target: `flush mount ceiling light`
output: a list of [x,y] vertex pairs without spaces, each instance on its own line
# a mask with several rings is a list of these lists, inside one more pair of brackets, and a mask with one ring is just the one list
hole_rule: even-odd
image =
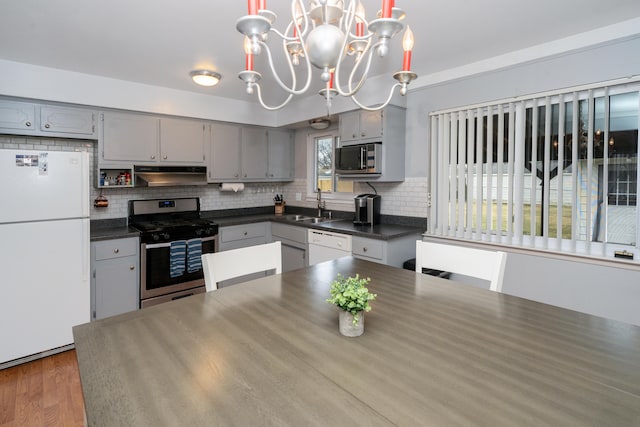
[[[362,105],[356,98],[356,94],[366,81],[374,51],[381,58],[389,52],[390,39],[404,29],[404,10],[395,7],[394,0],[382,0],[382,7],[373,21],[366,21],[364,8],[359,0],[310,0],[308,9],[302,0],[291,0],[291,19],[282,32],[272,28],[277,16],[266,8],[266,0],[248,0],[248,14],[237,20],[236,29],[245,36],[244,44],[246,59],[245,71],[239,72],[239,78],[245,82],[247,94],[252,94],[256,91],[260,103],[265,109],[276,110],[283,107],[296,95],[301,95],[309,89],[312,78],[312,65],[322,71],[320,77],[326,86],[319,92],[326,100],[328,110],[334,96],[339,95],[351,98],[360,108],[373,111],[384,108],[390,101],[395,89],[399,86],[401,95],[406,95],[408,84],[418,76],[410,70],[413,34],[407,25],[402,44],[404,52],[402,70],[393,74],[393,78],[398,81],[391,88],[384,104],[373,107]],[[279,86],[289,95],[280,105],[268,106],[263,102],[260,85],[261,74],[254,70],[254,56],[265,50],[271,72]],[[281,39],[291,77],[291,85],[287,86],[276,72],[271,51],[268,44],[270,33],[272,38]],[[354,57],[345,87],[340,82],[341,68],[350,66],[343,64],[347,57]],[[306,71],[306,81],[302,87],[298,86],[296,68],[302,62]]]
[[309,125],[314,129],[318,130],[322,130],[327,128],[330,126],[331,122],[330,120],[321,118],[319,118],[315,119],[309,120]]
[[209,87],[214,86],[218,84],[222,77],[219,73],[207,70],[196,70],[189,72],[192,79],[196,84]]

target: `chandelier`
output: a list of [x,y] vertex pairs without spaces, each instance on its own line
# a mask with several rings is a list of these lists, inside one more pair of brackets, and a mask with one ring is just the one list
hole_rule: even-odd
[[[389,52],[390,39],[403,30],[405,13],[402,9],[395,7],[394,0],[382,0],[382,7],[373,21],[366,21],[364,6],[358,0],[311,0],[307,9],[302,0],[291,0],[291,19],[282,33],[273,27],[277,15],[266,8],[266,0],[248,0],[248,14],[238,19],[236,29],[244,35],[245,70],[239,73],[239,77],[246,85],[246,92],[251,95],[257,92],[259,102],[266,110],[277,110],[287,105],[294,95],[301,95],[309,89],[312,81],[312,65],[321,70],[320,78],[326,86],[318,92],[326,99],[327,111],[331,106],[331,100],[337,95],[350,98],[362,109],[373,111],[381,109],[389,104],[396,88],[405,96],[409,83],[418,77],[410,69],[413,34],[407,25],[403,38],[403,59],[402,70],[394,73],[393,78],[397,81],[390,89],[386,102],[374,107],[365,106],[357,100],[356,95],[366,81],[374,53],[381,58]],[[266,54],[270,70],[276,82],[287,94],[286,99],[279,105],[268,106],[263,99],[259,82],[262,76],[254,68],[254,55]],[[290,85],[285,84],[275,68],[272,52],[268,44],[270,36],[281,40],[290,76]],[[304,85],[298,85],[297,67],[306,68],[306,80]],[[345,85],[341,84],[340,75],[349,75]],[[341,69],[351,66],[349,72],[342,74]],[[348,1],[348,7],[343,6]]]

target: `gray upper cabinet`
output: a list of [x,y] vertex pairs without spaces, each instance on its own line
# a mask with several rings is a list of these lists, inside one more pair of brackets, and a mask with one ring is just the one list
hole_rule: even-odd
[[206,142],[210,135],[210,125],[197,121],[168,118],[162,118],[160,121],[160,148],[161,154],[160,161],[167,162],[177,162],[193,164],[203,163],[205,160],[205,152]]
[[208,180],[211,182],[217,182],[234,180],[236,181],[240,179],[240,173],[241,127],[236,125],[216,123],[212,125],[211,152],[209,157]]
[[248,127],[242,129],[242,148],[241,152],[242,178],[249,180],[264,180],[268,178],[267,169],[268,150],[267,137],[267,131],[263,128],[252,128]]
[[156,162],[158,157],[159,123],[159,118],[145,115],[122,113],[105,112],[102,116],[102,158],[106,161],[145,162]]
[[69,133],[90,136],[95,135],[95,111],[72,108],[66,108],[47,106],[40,107],[40,131],[48,133]]
[[384,110],[380,111],[375,111],[358,110],[350,112],[344,113],[339,117],[339,133],[341,142],[377,140],[380,141],[383,136],[383,122]]
[[191,120],[168,118],[160,118],[149,115],[128,113],[104,112],[102,116],[102,156],[101,160],[109,162],[151,163],[201,165],[205,165],[205,150],[210,133],[209,125],[203,122]]
[[294,153],[293,132],[289,130],[279,129],[271,129],[267,131],[268,147],[268,179],[273,180],[293,180],[294,176]]
[[272,130],[256,127],[243,127],[239,125],[213,123],[212,128],[211,151],[208,170],[209,182],[255,182],[293,180],[293,142],[291,132],[277,129]]
[[36,121],[35,117],[36,107],[34,104],[8,101],[0,101],[0,128],[11,130],[32,130],[36,129]]
[[96,112],[89,109],[66,107],[61,107],[54,105],[45,105],[16,101],[0,100],[0,133],[40,136],[57,136],[73,138],[94,139],[96,135]]
[[340,179],[359,181],[386,182],[399,182],[405,180],[405,132],[406,114],[405,109],[390,105],[379,111],[369,111],[361,110],[340,114],[340,146],[346,146],[365,143],[381,143],[381,157],[382,175],[375,177],[366,174],[358,175],[341,175]]

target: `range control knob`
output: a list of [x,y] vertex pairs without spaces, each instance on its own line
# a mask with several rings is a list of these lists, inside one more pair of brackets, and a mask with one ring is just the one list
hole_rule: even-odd
[[157,233],[153,233],[151,236],[154,241],[158,241],[160,238],[160,237]]
[[203,229],[196,229],[195,231],[195,235],[198,236],[202,236],[202,235],[204,231]]
[[165,232],[161,234],[162,238],[166,240],[169,240],[170,238],[170,234],[166,232]]

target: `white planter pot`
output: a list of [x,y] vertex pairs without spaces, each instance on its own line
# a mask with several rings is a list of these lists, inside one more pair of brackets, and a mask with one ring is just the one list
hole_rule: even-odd
[[339,329],[341,334],[350,337],[354,337],[362,335],[364,331],[364,311],[359,311],[355,317],[358,318],[357,325],[353,326],[353,317],[351,313],[347,311],[340,310],[339,315]]

